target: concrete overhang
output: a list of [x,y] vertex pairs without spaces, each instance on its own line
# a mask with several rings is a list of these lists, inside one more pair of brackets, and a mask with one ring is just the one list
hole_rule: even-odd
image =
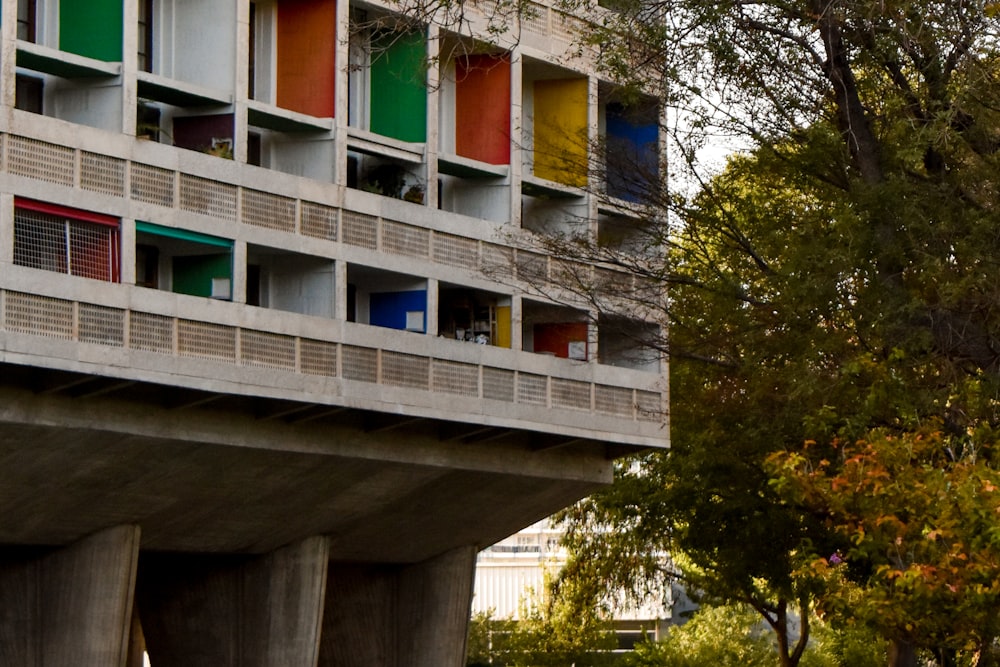
[[506,428],[495,428],[282,400],[220,394],[35,367],[2,364],[0,376],[0,545],[63,545],[112,525],[139,524],[143,550],[207,553],[263,553],[312,535],[330,536],[334,561],[415,563],[465,544],[485,546],[611,482],[613,458],[627,449],[601,442]]

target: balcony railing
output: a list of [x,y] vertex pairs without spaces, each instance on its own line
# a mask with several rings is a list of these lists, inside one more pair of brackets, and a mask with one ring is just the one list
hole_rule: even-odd
[[[586,374],[601,374],[601,368],[588,364],[576,367],[583,373],[555,373],[540,367],[528,370],[512,366],[471,361],[470,346],[356,324],[344,324],[344,333],[312,337],[225,323],[248,306],[216,302],[213,309],[230,316],[209,321],[195,317],[199,309],[192,308],[190,317],[181,316],[186,302],[196,303],[197,297],[176,297],[175,313],[159,312],[154,298],[149,309],[113,306],[93,300],[80,300],[51,296],[76,278],[57,276],[39,293],[7,289],[0,290],[0,324],[3,332],[95,345],[140,354],[125,357],[101,356],[103,371],[119,366],[119,375],[170,382],[197,374],[206,380],[230,381],[257,386],[267,395],[269,390],[298,391],[316,401],[316,386],[305,379],[311,376],[382,387],[391,391],[385,396],[327,385],[328,394],[321,399],[336,406],[350,396],[365,396],[367,401],[403,404],[415,409],[451,410],[469,418],[468,401],[481,401],[478,414],[524,422],[540,422],[552,426],[581,424],[581,412],[601,417],[601,426],[615,429],[626,443],[635,436],[654,437],[663,418],[663,396],[652,381],[640,389],[581,378]],[[57,360],[79,360],[77,352],[45,345],[40,355]],[[32,282],[38,271],[13,267],[14,283]],[[89,294],[112,293],[124,286],[87,284]],[[247,375],[219,373],[218,365],[264,372]],[[13,345],[5,338],[6,351],[31,354],[31,347]],[[177,364],[164,364],[142,353],[178,360]],[[512,355],[494,349],[494,357],[523,358],[535,355]],[[367,345],[360,341],[378,339],[383,330],[384,345]],[[179,362],[183,360],[197,362],[181,369]],[[137,297],[144,288],[127,288]],[[406,343],[420,340],[425,344],[412,346]],[[481,355],[486,349],[474,346]]]
[[[0,170],[16,175],[175,209],[288,233],[341,242],[347,245],[397,256],[405,256],[474,271],[509,272],[504,278],[519,279],[536,287],[540,281],[558,284],[561,274],[560,264],[543,254],[397,221],[386,217],[315,202],[293,196],[267,192],[230,182],[18,135],[0,135]],[[631,274],[582,265],[574,266],[575,275],[582,281],[589,280],[585,273],[592,272],[591,284],[607,279],[607,274],[615,273],[616,289],[625,291],[637,288]]]

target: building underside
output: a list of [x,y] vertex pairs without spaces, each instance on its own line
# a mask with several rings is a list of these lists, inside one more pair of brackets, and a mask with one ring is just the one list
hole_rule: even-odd
[[331,558],[346,561],[414,563],[463,545],[487,545],[577,499],[610,478],[609,449],[600,443],[504,428],[494,428],[264,398],[227,395],[29,367],[0,366],[0,504],[4,509],[0,543],[26,545],[63,545],[115,524],[140,525],[143,550],[259,554],[312,535],[331,535]]
[[623,450],[581,439],[266,398],[222,394],[7,363],[0,368],[0,648],[3,665],[113,665],[118,653],[138,667],[146,650],[155,665],[344,665],[453,664],[465,632],[476,550],[608,483],[612,456]]

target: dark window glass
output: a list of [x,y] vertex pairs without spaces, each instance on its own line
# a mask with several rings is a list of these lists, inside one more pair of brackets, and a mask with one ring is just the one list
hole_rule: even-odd
[[138,22],[138,67],[140,71],[152,72],[153,25],[152,20],[153,13],[152,0],[139,0],[138,11],[139,11]]
[[39,114],[43,113],[43,92],[44,88],[42,79],[20,75],[16,75],[15,108]]
[[36,0],[18,0],[17,7],[17,39],[32,42],[36,42],[36,23],[37,17],[36,4]]

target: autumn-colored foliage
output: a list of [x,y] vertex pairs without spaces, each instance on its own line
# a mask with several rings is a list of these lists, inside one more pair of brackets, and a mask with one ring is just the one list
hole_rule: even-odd
[[989,646],[997,635],[1000,599],[1000,474],[994,466],[995,446],[990,432],[948,434],[932,419],[917,430],[900,433],[872,432],[867,438],[853,442],[834,441],[824,448],[814,443],[802,450],[773,453],[767,463],[782,498],[821,518],[843,546],[832,553],[803,550],[799,575],[819,581],[818,610],[841,620],[852,619],[879,629],[886,636],[903,638],[923,645],[975,650]]

